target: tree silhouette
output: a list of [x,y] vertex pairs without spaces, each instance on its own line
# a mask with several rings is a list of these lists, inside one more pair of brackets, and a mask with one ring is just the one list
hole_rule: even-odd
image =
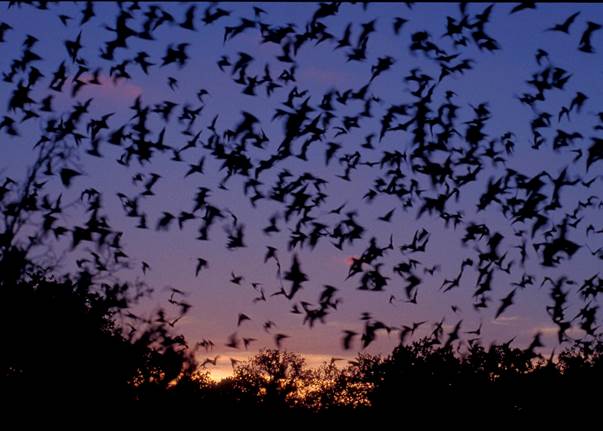
[[[357,375],[357,365],[353,365],[344,367],[338,366],[336,360],[332,359],[313,370],[310,383],[304,392],[304,405],[313,411],[317,411],[324,415],[339,416],[367,408],[371,404],[367,396],[373,384],[363,382]],[[353,363],[357,364],[358,360]]]
[[235,388],[243,399],[252,400],[261,408],[279,410],[286,406],[297,407],[302,401],[304,391],[309,382],[310,375],[305,367],[305,360],[299,355],[294,353],[272,349],[261,350],[261,351],[248,362],[236,366],[234,372]]
[[146,405],[168,400],[188,382],[195,381],[195,387],[203,380],[196,370],[196,362],[183,337],[174,333],[163,316],[161,308],[153,318],[143,319],[131,313],[137,301],[146,294],[145,286],[116,281],[111,282],[107,277],[120,265],[102,264],[100,255],[104,253],[118,264],[115,254],[120,250],[109,243],[108,236],[119,235],[98,222],[103,219],[97,193],[90,192],[90,218],[83,229],[87,229],[88,240],[96,242],[97,252],[90,251],[91,261],[82,256],[78,271],[62,276],[57,275],[55,266],[47,266],[35,255],[46,246],[46,241],[52,230],[48,225],[54,214],[60,212],[60,195],[55,206],[50,203],[48,195],[40,195],[38,182],[42,167],[59,156],[65,161],[64,146],[60,143],[43,146],[23,186],[6,189],[0,202],[3,218],[3,232],[0,244],[0,301],[3,310],[0,320],[0,337],[6,348],[0,358],[0,383],[3,399],[22,405],[46,405],[75,403],[93,409],[100,407],[119,410],[136,402]]

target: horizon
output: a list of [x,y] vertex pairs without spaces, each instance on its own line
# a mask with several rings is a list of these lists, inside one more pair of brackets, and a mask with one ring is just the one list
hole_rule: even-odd
[[[70,209],[56,219],[70,230],[88,217],[83,191],[92,188],[102,192],[103,212],[120,236],[130,267],[120,267],[108,278],[147,283],[155,292],[132,310],[143,321],[165,306],[173,330],[184,334],[190,347],[208,339],[215,347],[197,352],[199,362],[219,356],[222,361],[209,372],[226,376],[230,358],[241,359],[275,346],[274,336],[284,334],[281,347],[308,358],[355,357],[358,352],[388,355],[397,344],[404,327],[423,321],[409,340],[428,336],[440,322],[444,338],[456,333],[462,340],[479,327],[484,343],[503,342],[515,337],[514,345],[525,347],[540,332],[546,354],[560,349],[560,323],[570,323],[565,334],[571,338],[585,337],[583,307],[600,307],[600,296],[585,297],[579,290],[590,279],[601,282],[599,271],[603,257],[599,218],[603,193],[601,162],[601,73],[602,31],[592,31],[593,53],[581,49],[588,22],[603,22],[603,4],[544,4],[510,13],[516,5],[494,4],[484,28],[499,48],[479,47],[469,38],[466,47],[445,36],[447,18],[477,20],[488,5],[445,5],[341,4],[335,14],[316,17],[318,4],[195,4],[193,31],[184,25],[190,5],[159,3],[137,5],[94,4],[96,16],[79,26],[84,3],[49,5],[49,11],[24,4],[4,5],[2,20],[10,25],[0,46],[5,55],[0,67],[5,75],[22,53],[28,33],[38,38],[31,49],[43,57],[0,84],[0,96],[10,104],[16,88],[26,82],[32,65],[44,73],[24,109],[7,107],[3,114],[14,119],[19,135],[11,136],[6,125],[0,131],[3,146],[0,177],[22,181],[35,158],[32,150],[51,118],[65,120],[76,104],[92,100],[78,139],[65,139],[75,154],[64,165],[76,173],[67,180],[56,172],[45,178],[44,191]],[[49,242],[51,249],[39,258],[64,275],[95,264],[93,245],[84,241],[72,252],[70,234]],[[430,120],[446,102],[457,106],[449,144],[425,151],[426,141],[434,145],[443,123],[431,123],[419,144],[414,123],[404,125],[417,105],[428,99]],[[145,160],[135,151],[109,142],[120,127],[134,137],[136,121],[148,107],[147,140],[164,144]],[[132,17],[124,20],[139,32],[128,37],[126,47],[117,46],[112,59],[103,59],[119,13],[128,9]],[[171,13],[175,21],[156,27],[153,40],[141,38],[145,15],[155,7]],[[520,100],[555,70],[566,83],[542,91],[547,99],[534,102],[535,110]],[[349,23],[352,43],[366,31],[367,60],[350,60],[354,46],[335,49]],[[308,40],[293,54],[294,39],[314,21],[325,25],[332,38]],[[444,61],[429,50],[409,49],[423,30],[445,54],[460,56]],[[54,111],[20,122],[23,113],[52,93]],[[396,151],[405,155],[397,165],[406,178],[393,178],[383,157]],[[69,77],[59,92],[48,88],[62,61]],[[203,216],[210,206],[222,212],[203,239]],[[295,26],[277,42],[263,41],[269,31],[291,23]],[[580,10],[568,33],[546,30]],[[389,129],[383,125],[386,112],[403,103],[408,114],[394,114]],[[542,186],[531,195],[521,176],[533,180],[542,171]],[[293,117],[308,107],[294,137],[286,136]],[[473,151],[467,137],[472,123],[483,123]],[[571,242],[548,256],[543,253],[555,238]],[[207,25],[201,19],[221,8],[231,13]],[[209,189],[204,206],[191,210],[201,186]],[[82,47],[72,59],[64,41],[76,41],[80,33]],[[275,87],[270,95],[261,81],[268,66]],[[141,229],[142,216],[127,216],[135,199],[149,229]],[[74,73],[84,64],[79,92],[73,98]],[[422,72],[432,77],[421,90],[411,78]],[[341,346],[345,331],[357,332],[350,350]],[[289,138],[292,155],[272,161]],[[354,221],[364,229],[358,238],[345,237]],[[481,205],[487,188],[502,187],[506,188]],[[148,75],[135,57],[142,51],[148,53]],[[555,282],[566,301],[556,313]],[[186,42],[187,59],[180,64],[175,51]],[[375,75],[379,61],[389,56],[394,62]],[[380,255],[365,258],[372,237]],[[439,79],[442,71],[465,61],[465,66]],[[528,198],[539,193],[545,197],[529,210]],[[242,152],[237,160],[218,156],[222,145],[228,155]],[[236,34],[241,18],[256,22]],[[362,336],[372,329],[377,335],[362,347]],[[323,98],[331,93],[335,109],[325,109]],[[469,226],[476,227],[475,239],[464,240]],[[394,33],[395,17],[407,18]],[[265,256],[269,247],[275,247],[277,259]],[[325,285],[337,288],[325,301]],[[580,135],[559,139],[559,130]],[[520,286],[524,275],[534,276],[533,282]],[[253,339],[248,350],[241,345],[243,338]],[[292,60],[278,59],[290,48]],[[217,64],[225,54],[232,66]],[[295,233],[303,244],[291,247]],[[396,197],[396,187],[411,189]],[[549,54],[537,61],[538,48]],[[461,156],[479,161],[461,164]],[[461,270],[458,287],[450,286]],[[533,142],[540,129],[542,144]],[[427,252],[416,251],[424,240]],[[121,324],[137,322],[121,316]],[[566,275],[575,284],[559,282]],[[588,97],[575,103],[578,92]],[[272,224],[279,232],[266,233]]]

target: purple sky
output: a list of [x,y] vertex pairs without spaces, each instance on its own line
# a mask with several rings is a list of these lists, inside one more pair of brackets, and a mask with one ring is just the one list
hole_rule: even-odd
[[[473,70],[445,78],[434,91],[434,107],[443,102],[446,90],[455,91],[454,103],[460,106],[458,127],[473,118],[472,106],[487,102],[492,117],[486,124],[487,141],[510,131],[515,134],[515,152],[496,167],[487,161],[476,182],[462,189],[459,201],[448,203],[448,212],[463,211],[463,224],[453,231],[436,215],[417,218],[419,204],[405,211],[397,198],[380,195],[369,205],[362,198],[383,170],[365,165],[352,172],[349,182],[336,177],[344,172],[336,160],[345,153],[360,150],[364,161],[379,160],[382,151],[409,151],[413,141],[409,132],[390,133],[370,151],[360,147],[369,133],[379,134],[381,117],[389,105],[414,101],[403,78],[416,68],[438,79],[438,64],[409,49],[411,34],[425,30],[448,52],[456,52],[449,38],[439,37],[445,32],[447,16],[460,17],[457,4],[417,4],[411,8],[398,4],[342,5],[337,16],[321,19],[337,40],[350,22],[354,42],[363,24],[375,19],[376,32],[370,35],[366,62],[346,62],[346,48],[334,51],[335,41],[305,43],[295,58],[297,80],[267,96],[262,86],[255,97],[244,95],[229,72],[221,72],[216,63],[223,54],[234,60],[241,51],[255,56],[247,72],[261,77],[267,62],[274,78],[291,65],[274,60],[282,51],[277,44],[262,44],[259,29],[249,30],[223,43],[224,27],[237,25],[242,17],[253,19],[252,4],[218,4],[232,14],[206,27],[200,20],[208,4],[197,5],[194,32],[168,23],[155,30],[155,41],[128,38],[128,49],[116,49],[114,65],[144,49],[153,65],[148,76],[133,62],[126,67],[132,78],[112,81],[109,71],[112,63],[99,58],[100,47],[113,36],[104,26],[113,27],[118,8],[117,4],[95,4],[96,16],[79,29],[82,4],[63,3],[41,10],[28,6],[1,6],[0,20],[12,25],[0,47],[0,70],[7,72],[28,33],[40,39],[32,49],[44,58],[34,64],[46,75],[31,96],[38,101],[48,94],[49,77],[64,59],[72,77],[77,68],[69,61],[63,42],[83,33],[81,55],[93,70],[101,66],[100,86],[86,85],[75,99],[94,98],[88,119],[115,112],[108,124],[115,130],[132,118],[130,107],[139,95],[146,106],[168,100],[178,104],[166,131],[165,144],[181,148],[190,138],[180,134],[185,127],[175,119],[184,104],[204,108],[193,129],[205,143],[211,134],[206,128],[217,114],[218,131],[237,127],[243,110],[255,114],[269,140],[265,149],[248,150],[254,163],[272,154],[283,139],[283,121],[271,119],[275,109],[282,106],[293,86],[309,92],[311,106],[317,107],[328,90],[358,89],[367,83],[377,59],[390,54],[396,63],[372,82],[369,92],[380,99],[374,103],[374,117],[360,121],[361,127],[339,137],[330,129],[323,140],[310,146],[307,162],[293,156],[260,178],[267,193],[282,168],[298,176],[306,171],[326,180],[327,202],[312,214],[331,227],[349,210],[358,210],[357,221],[367,229],[362,239],[340,251],[324,237],[314,249],[286,250],[292,224],[279,220],[281,232],[267,237],[262,232],[272,214],[283,209],[282,204],[263,198],[254,209],[241,191],[245,178],[234,176],[224,190],[217,187],[224,174],[218,162],[199,146],[183,154],[184,163],[170,161],[171,153],[158,154],[145,166],[134,161],[127,168],[116,163],[123,149],[102,144],[103,159],[89,156],[81,147],[78,168],[85,172],[64,195],[74,200],[87,186],[101,190],[113,228],[123,231],[125,248],[134,265],[119,275],[128,280],[143,279],[157,290],[154,296],[139,307],[144,315],[168,300],[168,285],[184,291],[193,309],[175,325],[192,343],[209,338],[216,344],[213,352],[199,352],[200,357],[221,355],[220,374],[228,371],[229,357],[242,358],[264,346],[273,347],[273,333],[289,334],[283,347],[307,354],[310,361],[353,356],[360,347],[358,341],[349,352],[340,347],[343,330],[362,331],[361,312],[365,312],[393,327],[427,319],[417,336],[430,334],[433,323],[444,317],[446,333],[462,318],[462,331],[470,331],[482,322],[484,341],[504,341],[516,335],[516,344],[524,347],[538,330],[549,348],[556,347],[556,329],[545,309],[551,303],[549,287],[538,288],[545,276],[556,279],[565,273],[579,284],[570,287],[570,300],[566,315],[571,319],[582,305],[576,287],[600,270],[602,261],[587,250],[601,248],[601,235],[585,235],[588,224],[601,228],[598,206],[585,210],[578,228],[571,231],[571,239],[584,247],[556,267],[543,270],[540,257],[529,245],[527,266],[521,269],[513,229],[529,230],[531,225],[511,224],[496,204],[477,214],[476,205],[491,176],[513,169],[531,177],[545,169],[555,178],[566,165],[570,176],[591,179],[601,173],[601,163],[594,163],[586,173],[585,156],[574,164],[571,149],[590,147],[602,100],[603,32],[593,33],[594,54],[581,53],[577,48],[588,21],[603,23],[603,5],[539,4],[537,9],[510,14],[512,5],[495,4],[487,30],[502,48],[491,53],[469,44],[458,59],[473,58]],[[471,304],[477,273],[474,267],[467,270],[460,287],[444,294],[440,289],[444,279],[455,277],[464,258],[476,257],[475,244],[463,245],[464,226],[469,222],[482,223],[505,236],[502,247],[514,262],[510,275],[495,272],[490,307],[477,313]],[[553,152],[550,139],[538,152],[531,148],[530,122],[536,114],[517,98],[530,89],[526,82],[541,68],[533,56],[539,48],[548,51],[550,63],[573,74],[564,91],[551,91],[538,109],[553,114],[549,137],[559,128],[584,135],[576,146]],[[227,250],[224,226],[232,223],[229,216],[212,227],[209,241],[198,241],[195,222],[180,230],[174,224],[168,233],[153,230],[163,211],[189,211],[195,191],[201,186],[211,188],[210,203],[233,212],[245,226],[245,248]],[[31,148],[41,133],[43,120],[33,119],[17,126],[21,135],[15,139],[0,131],[0,175],[22,179],[34,156]],[[387,244],[392,234],[395,247],[382,260],[389,283],[385,292],[357,291],[360,275],[346,279],[351,257],[360,255],[374,236],[381,247]],[[276,247],[284,271],[289,269],[295,252],[309,280],[293,301],[269,295],[280,289],[274,262],[262,263],[267,246]],[[302,325],[302,316],[289,313],[293,302],[307,301],[316,305],[323,285],[336,285],[342,304],[312,329]],[[141,209],[147,213],[149,230],[136,229],[136,219],[126,218],[116,195],[117,191],[132,197],[144,189],[132,183],[132,176],[142,172],[146,181],[152,172],[161,174],[151,196],[140,201]],[[292,23],[302,32],[317,6],[306,3],[256,3],[267,12],[261,21],[274,26]],[[562,208],[549,214],[551,225],[560,223],[566,213],[591,195],[602,197],[602,180],[596,180],[590,188],[579,186],[561,189]],[[416,305],[404,302],[404,280],[391,272],[392,265],[414,258],[422,262],[416,271],[422,280]],[[524,272],[535,275],[535,285],[516,292],[515,304],[494,320],[498,304]],[[168,45],[188,42],[189,61],[182,69],[174,64],[158,67]],[[398,250],[422,227],[431,233],[427,253],[404,255]],[[580,114],[573,113],[570,121],[556,121],[560,107],[568,105],[578,90],[589,96]],[[380,333],[368,352],[389,352],[398,342],[398,332]],[[258,338],[247,351],[230,349],[223,344],[234,331],[241,337]],[[66,113],[74,103],[68,83],[63,93],[53,93],[56,113]],[[577,11],[581,11],[568,34],[543,31]],[[324,163],[325,142],[337,142],[343,147],[328,167]],[[181,21],[189,4],[157,4]],[[0,99],[7,102],[19,78],[12,83],[0,82]],[[128,24],[139,29],[149,4],[144,3]],[[183,175],[205,154],[205,174]],[[76,205],[61,220],[67,225],[77,221],[83,207]],[[359,102],[337,110],[337,116],[357,114],[363,107]],[[250,283],[260,282],[268,302],[253,303],[258,294]],[[409,19],[396,36],[391,28],[394,17]],[[205,258],[210,266],[195,278],[197,257]],[[434,195],[426,176],[417,176],[426,196]],[[154,138],[163,126],[154,114],[151,122]],[[239,287],[229,282],[231,271],[245,278]],[[473,17],[487,5],[469,5],[466,12]],[[261,327],[267,319],[278,325],[269,335]],[[390,224],[376,219],[396,207]],[[442,269],[430,277],[422,269],[438,264]],[[167,86],[168,76],[177,78],[178,88],[173,91]],[[237,329],[238,312],[252,317]],[[346,207],[341,216],[326,213],[344,203]],[[73,255],[61,260],[65,271],[73,266]],[[143,277],[139,265],[147,261],[152,269]],[[195,95],[202,87],[210,93],[200,102]],[[55,176],[48,183],[58,194],[60,182]],[[62,14],[73,17],[65,27],[57,16]],[[66,245],[60,242],[54,246],[58,257]],[[18,120],[22,114],[3,112]],[[542,242],[542,230],[532,242]],[[581,335],[576,326],[568,334]]]

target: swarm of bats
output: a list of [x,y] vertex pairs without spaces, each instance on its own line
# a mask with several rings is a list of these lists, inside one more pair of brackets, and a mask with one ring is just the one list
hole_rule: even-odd
[[[32,147],[38,151],[37,181],[27,186],[28,210],[41,213],[43,237],[67,238],[75,250],[95,244],[108,249],[110,254],[95,252],[77,261],[80,269],[102,274],[129,259],[120,242],[121,233],[112,229],[103,213],[103,194],[94,188],[81,191],[87,219],[72,227],[62,223],[63,200],[45,191],[45,182],[56,177],[63,188],[73,190],[85,171],[70,155],[78,151],[99,158],[118,150],[117,165],[132,172],[132,183],[140,191],[133,195],[120,191],[116,197],[134,228],[193,231],[199,241],[212,240],[216,225],[223,226],[228,250],[249,247],[248,230],[256,228],[227,208],[212,203],[222,190],[236,186],[254,208],[279,207],[260,228],[268,241],[275,234],[289,235],[283,250],[267,243],[264,263],[279,283],[276,290],[253,282],[254,304],[285,298],[305,326],[321,324],[344,303],[339,286],[323,285],[313,303],[300,299],[300,293],[314,281],[304,271],[298,250],[313,250],[320,242],[343,252],[351,246],[367,246],[352,260],[345,281],[360,290],[383,293],[384,302],[418,304],[425,281],[440,276],[439,262],[427,263],[434,236],[423,227],[404,239],[396,225],[406,219],[437,219],[447,228],[461,232],[465,247],[457,272],[441,276],[441,292],[470,288],[474,309],[496,319],[508,312],[525,288],[549,287],[551,300],[545,309],[558,329],[558,341],[600,336],[597,315],[603,280],[595,266],[587,280],[573,280],[571,275],[538,278],[527,271],[527,261],[535,262],[545,274],[582,255],[603,261],[600,172],[603,158],[603,112],[597,112],[596,96],[575,79],[574,72],[555,63],[554,54],[539,48],[530,60],[534,71],[516,95],[517,109],[526,109],[529,136],[489,134],[488,125],[496,121],[488,104],[462,105],[448,84],[478,67],[481,56],[504,49],[492,32],[492,21],[538,12],[535,4],[485,6],[460,4],[457,15],[442,17],[442,34],[433,34],[413,24],[414,4],[400,5],[400,16],[344,22],[342,33],[331,23],[345,19],[347,8],[378,8],[338,2],[313,5],[305,26],[273,21],[268,11],[250,4],[239,17],[226,5],[123,3],[112,5],[116,13],[109,23],[95,14],[100,5],[90,2],[77,5],[79,12],[67,15],[59,5],[41,2],[9,2],[0,24],[0,42],[3,91],[9,95],[0,122],[2,141],[16,140],[36,122],[43,126]],[[218,89],[200,87],[186,103],[151,102],[143,95],[133,99],[126,122],[111,113],[96,113],[93,99],[83,97],[86,88],[103,85],[104,76],[115,82],[166,72],[165,94],[180,92],[180,80],[195,53],[193,47],[203,32],[220,32],[226,53],[215,58],[215,66],[241,93],[241,97],[258,98],[273,109],[271,119],[282,126],[282,136],[276,142],[258,113],[243,111],[230,127],[208,101]],[[208,165],[217,165],[222,176],[217,188],[198,186],[189,208],[147,215],[143,202],[154,197],[163,174],[139,172],[163,154],[181,165],[183,177],[203,178]],[[326,47],[345,64],[364,64],[364,84],[356,88],[332,88],[322,93],[311,92],[299,78],[299,53]],[[601,25],[578,11],[559,22],[544,22],[541,30],[573,41],[577,56],[598,56],[603,48]],[[70,37],[62,42],[62,58],[53,58],[38,46],[44,35],[10,20],[10,8],[36,8],[50,20],[60,20]],[[352,349],[357,338],[365,349],[382,333],[397,332],[402,343],[428,323],[387,324],[367,312],[361,316],[359,328],[343,331],[343,349]],[[520,151],[567,153],[564,169],[520,172],[512,167],[513,155]],[[481,337],[481,328],[465,332],[461,316],[446,334],[443,318],[428,331],[434,343],[454,344],[466,334]],[[5,231],[12,227],[16,208],[10,201],[19,191],[14,180],[5,176],[0,183],[0,203]],[[354,184],[367,207],[355,208],[330,194],[329,186],[335,182]],[[245,34],[277,50],[267,62],[243,48],[230,53]],[[391,55],[374,55],[375,40],[381,31],[394,37],[408,50],[392,49]],[[377,84],[385,75],[397,73],[402,90],[397,100],[379,92]],[[172,326],[191,308],[181,291],[173,290],[169,301],[178,311]],[[362,221],[368,213],[379,225],[391,225],[391,236],[379,240]],[[497,211],[508,221],[504,233],[482,222],[484,212]],[[199,278],[212,265],[210,256],[197,257],[190,272]],[[225,346],[247,348],[255,339],[232,333]],[[55,98],[67,93],[72,108],[60,113],[55,108]],[[391,203],[387,213],[372,214],[370,204],[377,199]],[[326,179],[312,171],[312,163],[325,165],[335,174]],[[249,282],[233,268],[229,284],[245,287]],[[240,312],[233,322],[237,330],[256,317]],[[360,170],[372,172],[372,182],[359,184],[353,181]],[[568,314],[570,293],[583,303],[577,313]],[[92,27],[102,27],[105,39],[97,43],[89,37]],[[178,42],[162,40],[166,28],[179,31]],[[412,54],[430,67],[400,68],[412,61]],[[568,208],[566,197],[575,194],[589,196]],[[279,349],[289,336],[280,332],[271,334]],[[22,39],[21,50],[9,52],[3,45]],[[516,280],[506,287],[496,281],[503,273]],[[285,168],[292,159],[303,169],[301,175]],[[278,325],[268,319],[263,327],[268,334]],[[209,351],[215,344],[206,338],[199,345]],[[559,107],[550,98],[562,94],[564,102]],[[458,203],[475,210],[472,215],[458,209]],[[359,135],[365,136],[357,145],[349,143]],[[541,346],[538,334],[530,348]],[[395,151],[384,142],[399,142]],[[148,50],[132,49],[134,42]],[[386,257],[399,260],[390,266]],[[142,262],[143,274],[151,268]]]

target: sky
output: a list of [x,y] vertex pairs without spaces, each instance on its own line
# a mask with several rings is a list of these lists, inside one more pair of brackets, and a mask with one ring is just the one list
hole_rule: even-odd
[[[600,230],[601,164],[594,162],[587,171],[586,160],[596,129],[602,98],[603,31],[592,33],[593,54],[577,50],[588,22],[603,23],[602,4],[538,4],[537,8],[510,13],[515,5],[495,4],[485,31],[499,43],[497,51],[479,50],[474,43],[456,47],[445,34],[448,17],[458,21],[462,15],[457,4],[342,4],[337,14],[320,19],[334,40],[305,42],[291,64],[276,60],[283,50],[279,44],[262,41],[259,25],[225,41],[225,28],[239,25],[242,17],[274,28],[291,24],[301,34],[319,6],[307,3],[260,3],[196,4],[193,31],[179,26],[191,4],[141,3],[139,9],[126,5],[133,17],[127,24],[139,32],[146,13],[155,5],[175,17],[155,30],[153,41],[130,36],[126,48],[116,48],[114,60],[100,59],[101,48],[111,39],[119,6],[113,3],[94,3],[96,15],[80,27],[83,3],[50,4],[47,10],[24,4],[0,4],[0,21],[11,25],[0,44],[0,70],[8,73],[28,34],[39,39],[32,49],[43,58],[33,64],[45,75],[30,94],[36,102],[53,93],[54,115],[64,116],[76,102],[93,99],[86,121],[108,114],[110,130],[131,124],[135,99],[152,107],[167,100],[178,105],[166,125],[153,113],[150,123],[153,140],[165,126],[165,144],[178,149],[192,138],[181,133],[187,126],[176,119],[184,105],[203,109],[191,130],[199,135],[199,145],[182,153],[182,163],[171,160],[173,152],[155,153],[149,163],[133,160],[129,167],[116,163],[124,149],[106,143],[109,131],[101,131],[101,158],[86,153],[89,138],[76,149],[72,167],[82,173],[66,191],[57,176],[48,178],[48,188],[72,204],[60,220],[68,226],[82,219],[83,204],[78,201],[81,191],[90,187],[102,191],[104,207],[113,228],[124,232],[122,241],[133,265],[117,274],[125,280],[143,280],[155,289],[154,295],[141,303],[136,312],[149,315],[161,305],[174,314],[178,312],[169,301],[173,287],[186,293],[179,297],[193,306],[174,326],[193,344],[204,339],[214,342],[213,351],[199,350],[199,359],[221,357],[211,371],[216,377],[229,374],[230,358],[243,359],[265,347],[274,347],[273,334],[287,334],[282,347],[303,354],[312,365],[333,357],[350,358],[362,349],[358,339],[350,350],[343,350],[341,340],[346,329],[362,333],[364,311],[393,328],[426,320],[414,336],[430,335],[434,323],[444,318],[445,334],[462,320],[461,332],[475,330],[481,323],[483,340],[502,342],[516,336],[515,344],[525,348],[539,331],[548,350],[557,347],[557,329],[545,308],[551,304],[550,285],[540,286],[545,277],[568,276],[578,284],[563,287],[569,291],[566,315],[570,320],[584,304],[577,291],[583,280],[598,274],[602,260],[591,252],[602,246],[601,235],[585,231],[590,224]],[[476,179],[447,203],[447,212],[463,212],[463,221],[455,230],[436,214],[418,217],[421,201],[406,209],[396,197],[380,194],[371,203],[362,198],[384,172],[378,165],[359,165],[345,181],[339,157],[359,151],[363,162],[378,161],[384,151],[410,152],[413,148],[411,130],[387,133],[383,139],[374,138],[374,150],[361,147],[369,134],[380,135],[380,121],[389,106],[413,103],[412,86],[404,79],[415,69],[438,80],[440,64],[421,52],[410,50],[412,36],[424,30],[449,54],[461,54],[449,64],[470,58],[472,69],[443,78],[433,90],[433,108],[444,102],[448,90],[458,108],[458,143],[477,106],[486,102],[491,117],[486,123],[483,147],[492,141],[502,150],[501,136],[512,131],[515,144],[512,154],[502,152],[505,162],[485,161]],[[280,232],[267,236],[263,231],[272,215],[284,211],[283,203],[261,198],[254,207],[243,193],[244,176],[235,175],[220,189],[225,170],[202,144],[210,140],[213,119],[219,132],[237,127],[245,111],[253,114],[268,141],[264,148],[249,147],[247,153],[254,164],[274,154],[285,135],[283,119],[273,119],[276,109],[291,110],[283,104],[295,86],[307,95],[295,100],[296,108],[308,96],[313,119],[324,95],[330,91],[358,90],[369,82],[372,66],[387,55],[394,59],[393,65],[370,82],[373,117],[360,119],[360,126],[336,137],[343,116],[354,116],[364,108],[359,100],[337,106],[336,117],[320,141],[310,145],[306,161],[292,155],[262,175],[260,188],[267,195],[283,168],[296,176],[307,172],[325,180],[326,201],[311,214],[331,228],[350,211],[357,211],[356,220],[366,229],[362,238],[340,250],[324,237],[313,250],[309,246],[289,250],[287,244],[296,219],[278,221]],[[479,212],[475,208],[490,179],[513,169],[530,177],[546,170],[554,179],[566,167],[570,178],[596,179],[589,187],[579,185],[561,188],[561,208],[549,212],[549,224],[528,242],[526,267],[520,265],[518,230],[530,231],[531,223],[512,223],[496,203]],[[466,270],[459,288],[443,293],[442,281],[456,277],[462,261],[486,250],[485,242],[462,242],[467,224],[483,224],[504,236],[501,248],[508,252],[506,263],[514,261],[509,274],[496,270],[488,308],[475,310],[472,295],[478,274],[476,265]],[[36,155],[33,146],[44,129],[44,116],[18,124],[19,137],[0,131],[0,177],[23,178]],[[580,212],[581,219],[569,237],[581,248],[554,268],[545,268],[532,244],[543,241],[543,233],[591,195],[597,204]],[[211,189],[209,200],[227,216],[211,227],[209,241],[198,241],[197,220],[162,232],[154,229],[163,212],[189,211],[199,186]],[[391,240],[395,247],[382,258],[383,274],[391,278],[384,292],[358,291],[361,275],[346,278],[354,257],[360,257],[373,236],[381,248]],[[98,67],[100,85],[86,85],[72,98],[70,78],[60,93],[47,89],[54,71],[64,61],[71,79],[77,70],[63,43],[80,35],[82,47],[78,55],[87,62],[86,80]],[[222,72],[216,63],[225,55],[234,63],[242,51],[253,57],[246,74],[262,78],[266,63],[279,87],[268,98],[263,84],[257,87],[255,96],[243,94],[228,66]],[[534,109],[518,101],[521,94],[534,91],[527,81],[548,66],[565,69],[571,76],[563,90],[551,90]],[[263,263],[267,246],[276,247],[283,274],[290,269],[295,255],[308,279],[293,300],[271,295],[281,288],[274,260]],[[306,300],[315,307],[324,285],[336,286],[340,304],[312,328],[303,323],[303,314],[291,314],[292,306]],[[137,220],[126,217],[117,192],[132,197],[140,193],[153,172],[160,175],[151,196],[140,198],[140,207],[147,215],[149,229],[136,229]],[[350,48],[334,49],[349,23],[354,44],[363,26],[374,20],[375,30],[368,39],[366,61],[347,61]],[[392,272],[392,266],[410,259],[421,261],[414,271],[421,279],[416,304],[405,302],[405,280]],[[58,241],[46,259],[59,261],[61,270],[69,271],[87,245],[67,254],[69,240]],[[553,116],[542,148],[534,150],[530,122],[543,111]],[[515,303],[495,319],[498,305],[524,273],[535,275],[535,285],[515,291]],[[398,331],[382,332],[363,352],[388,354],[399,340]],[[19,80],[27,80],[22,71],[10,82],[0,82],[3,114],[19,121],[23,113],[8,110],[8,102]],[[399,250],[422,227],[431,233],[426,253],[404,253]],[[160,65],[167,49],[188,42],[186,65]],[[245,247],[228,250],[226,229],[234,222],[245,225]],[[558,129],[583,135],[574,144],[554,151],[551,139]],[[568,106],[578,91],[589,96],[581,110],[570,112],[571,120],[557,118],[561,106]],[[407,162],[402,168],[409,178],[416,178],[425,196],[437,196],[427,177],[413,171]],[[256,338],[248,350],[226,347],[230,335]],[[568,34],[546,30],[579,10]],[[148,52],[151,64],[148,75],[132,60],[139,51]],[[215,12],[219,7],[231,13],[208,25],[201,21],[205,11]],[[465,11],[471,23],[488,5],[470,3]],[[329,165],[325,165],[325,150],[330,141],[342,146]],[[126,60],[129,78],[115,78],[110,68]],[[203,174],[184,175],[201,157],[205,157]],[[295,82],[284,83],[276,78],[294,65]],[[198,257],[208,260],[208,267],[195,276]],[[392,26],[396,17],[407,20],[396,35]],[[539,66],[534,56],[539,48],[549,53]],[[244,276],[240,286],[229,282],[232,274]],[[443,150],[433,159],[441,164],[450,153]],[[269,319],[277,324],[268,334],[262,327]],[[568,335],[581,336],[577,320]],[[239,312],[251,317],[237,328]],[[377,219],[394,209],[390,222]],[[346,203],[340,216],[328,212]],[[436,265],[441,268],[431,276],[424,271]],[[267,300],[254,302],[262,288]],[[256,19],[253,5],[266,11]],[[146,275],[141,270],[142,261],[151,265]],[[169,77],[177,79],[177,88],[168,86]],[[546,180],[545,193],[551,195],[551,182]],[[574,162],[577,148],[583,150],[582,157]],[[143,180],[135,184],[131,179],[141,173]],[[202,88],[208,92],[200,100],[197,94]]]

